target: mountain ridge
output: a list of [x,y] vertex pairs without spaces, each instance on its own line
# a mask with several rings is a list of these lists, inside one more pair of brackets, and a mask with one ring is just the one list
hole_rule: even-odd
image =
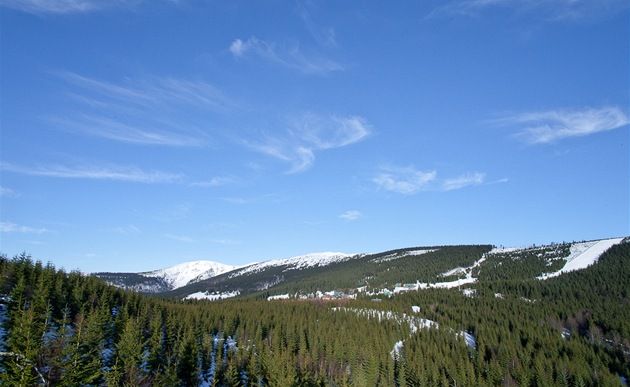
[[489,245],[431,246],[403,248],[374,254],[350,254],[334,252],[311,253],[288,258],[274,259],[241,266],[233,266],[211,261],[199,261],[187,262],[163,269],[139,273],[93,273],[98,277],[115,286],[144,293],[152,293],[169,298],[193,298],[214,300],[264,292],[266,297],[331,293],[335,290],[351,292],[365,291],[370,294],[384,294],[437,287],[472,286],[475,282],[491,279],[506,278],[515,270],[522,270],[525,278],[543,280],[571,271],[583,269],[596,262],[598,257],[612,246],[622,242],[625,238],[608,238],[597,240],[515,248],[506,248]]

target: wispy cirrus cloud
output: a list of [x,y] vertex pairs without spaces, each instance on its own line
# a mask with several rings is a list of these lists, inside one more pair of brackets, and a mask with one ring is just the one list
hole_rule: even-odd
[[235,178],[227,176],[217,176],[207,180],[194,182],[188,185],[192,187],[217,187],[232,184],[237,181]]
[[[203,136],[196,136],[170,131],[166,128],[157,131],[154,125],[148,125],[144,123],[127,123],[100,116],[80,114],[75,116],[63,118],[58,117],[48,120],[65,129],[115,141],[143,145],[160,145],[174,147],[198,147],[204,144]],[[163,127],[167,125],[160,125]]]
[[626,126],[630,123],[627,114],[617,107],[604,107],[602,108],[587,108],[579,110],[554,110],[535,112],[531,112],[507,116],[493,121],[498,124],[517,127],[518,132],[516,136],[531,144],[546,144],[573,137],[581,137],[612,130]]
[[226,197],[221,199],[227,202],[239,205],[244,205],[260,203],[281,203],[286,201],[286,198],[280,194],[273,194],[264,194],[259,196],[251,197]]
[[239,241],[231,239],[212,239],[212,242],[223,245],[237,245],[243,243]]
[[113,229],[114,232],[123,235],[141,234],[142,232],[139,228],[134,225],[130,224],[125,226],[120,226]]
[[363,217],[363,215],[360,211],[354,210],[348,210],[338,216],[338,217],[347,221],[353,221]]
[[486,174],[478,172],[472,173],[466,173],[458,177],[446,179],[441,183],[441,188],[446,191],[454,190],[463,188],[468,186],[475,185],[479,185],[484,183]]
[[[65,71],[54,73],[64,82],[72,103],[68,113],[51,117],[49,121],[62,129],[116,141],[145,145],[159,145],[177,147],[197,147],[206,144],[209,140],[207,124],[207,114],[211,112],[218,114],[226,113],[234,106],[230,99],[214,86],[200,80],[178,79],[170,77],[147,77],[140,79],[130,79],[117,83],[104,81]],[[181,120],[179,114],[186,114],[187,120]]]
[[435,170],[427,172],[421,171],[412,166],[407,167],[385,167],[371,180],[376,184],[383,189],[404,194],[413,194],[425,189],[436,179],[437,173]]
[[172,183],[181,181],[184,177],[181,175],[158,171],[145,171],[135,167],[110,165],[106,166],[85,165],[75,166],[53,165],[47,166],[27,167],[4,163],[0,163],[0,170],[27,175],[57,178],[86,179],[99,180],[110,180],[151,184],[158,183]]
[[8,188],[2,187],[0,187],[0,198],[4,197],[7,198],[16,198],[20,196],[20,194],[13,190]]
[[325,75],[331,72],[343,70],[344,68],[341,64],[318,53],[306,53],[301,49],[299,45],[285,45],[259,39],[256,37],[251,37],[246,40],[236,39],[230,44],[229,50],[235,58],[243,58],[249,56],[253,56],[261,58],[269,62],[293,69],[305,74]]
[[485,181],[485,174],[480,172],[468,173],[453,178],[439,179],[436,171],[422,171],[417,169],[413,166],[403,167],[382,167],[380,171],[371,181],[382,189],[407,195],[415,194],[422,191],[448,191],[460,189],[470,186],[483,184]]
[[333,115],[328,117],[307,113],[298,118],[292,120],[289,128],[284,132],[284,136],[266,136],[262,141],[255,143],[248,143],[251,148],[290,164],[289,174],[302,172],[308,169],[315,162],[315,152],[336,148],[344,147],[361,141],[370,135],[371,128],[364,118],[357,116],[338,117]]
[[317,16],[320,5],[314,2],[297,2],[295,11],[302,20],[309,33],[321,46],[330,47],[337,47],[338,45],[335,35],[335,28],[328,26],[323,26],[317,22]]
[[11,233],[34,234],[39,234],[50,233],[51,231],[45,228],[37,228],[28,226],[20,225],[10,222],[6,221],[2,221],[0,224],[0,232],[5,233]]
[[36,14],[60,14],[83,13],[97,11],[112,8],[132,8],[143,0],[110,0],[106,1],[100,0],[1,0],[0,6],[18,10],[24,12]]
[[548,0],[455,0],[434,9],[427,17],[446,17],[451,16],[476,17],[495,8],[503,8],[521,14],[531,14],[543,20],[552,21],[569,21],[598,20],[628,9],[629,3],[625,0],[556,0],[552,1]]
[[175,240],[180,242],[189,243],[194,243],[195,241],[192,237],[183,235],[165,234],[164,236],[169,239]]

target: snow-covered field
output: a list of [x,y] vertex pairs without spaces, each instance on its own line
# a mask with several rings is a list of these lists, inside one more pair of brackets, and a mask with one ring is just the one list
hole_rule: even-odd
[[537,278],[544,280],[561,274],[577,270],[584,269],[597,262],[597,261],[602,254],[614,245],[621,243],[624,238],[613,238],[596,241],[592,241],[573,244],[570,249],[570,254],[566,259],[567,262],[563,268],[555,272],[546,274]]

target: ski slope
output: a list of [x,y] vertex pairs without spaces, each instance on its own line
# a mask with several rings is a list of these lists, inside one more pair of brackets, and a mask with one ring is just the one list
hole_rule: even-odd
[[602,254],[613,246],[622,242],[623,238],[613,238],[601,240],[577,243],[573,244],[570,249],[570,254],[566,259],[566,263],[563,268],[555,272],[546,274],[539,277],[538,278],[543,280],[555,277],[568,272],[584,269],[597,262],[597,261]]

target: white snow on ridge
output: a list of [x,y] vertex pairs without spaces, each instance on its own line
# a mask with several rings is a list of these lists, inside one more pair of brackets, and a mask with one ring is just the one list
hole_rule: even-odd
[[231,277],[234,277],[250,273],[255,273],[263,270],[268,267],[277,266],[291,266],[285,270],[295,270],[318,266],[325,266],[337,262],[343,261],[359,256],[355,254],[349,254],[334,252],[323,252],[321,253],[314,253],[283,259],[275,259],[250,265],[231,275]]
[[584,269],[593,264],[596,263],[600,256],[611,247],[622,242],[623,238],[612,238],[602,240],[577,243],[573,244],[570,249],[570,254],[566,259],[567,262],[563,268],[553,273],[549,273],[537,278],[539,279],[546,279],[555,277],[561,274],[577,270]]
[[162,277],[173,289],[185,286],[193,279],[198,280],[206,279],[236,269],[237,266],[228,265],[212,261],[204,260],[179,264],[168,268],[147,272],[137,273],[147,277]]
[[527,249],[524,247],[495,247],[487,254],[493,254],[508,253],[523,250]]

